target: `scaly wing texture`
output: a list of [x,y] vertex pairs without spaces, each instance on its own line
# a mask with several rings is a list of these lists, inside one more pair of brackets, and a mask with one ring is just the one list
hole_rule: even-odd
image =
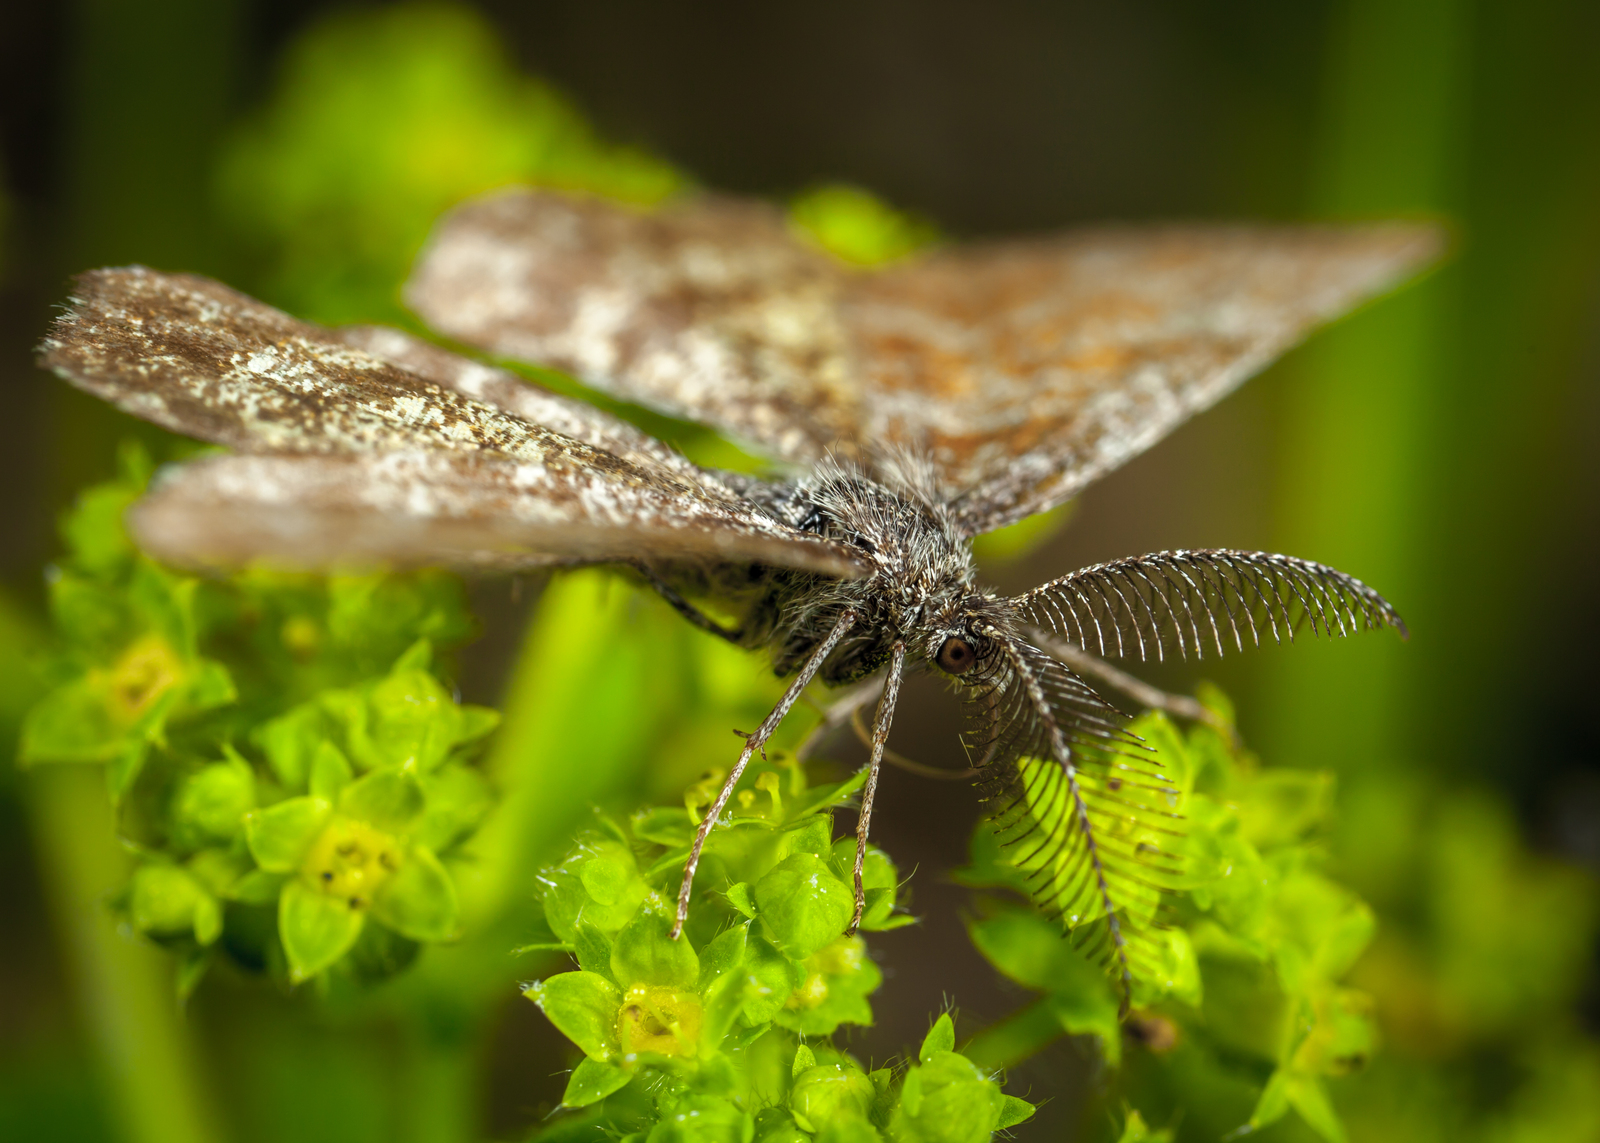
[[857,566],[811,536],[795,535],[746,509],[698,494],[686,485],[609,469],[583,453],[551,450],[539,464],[491,454],[436,450],[399,450],[333,455],[230,455],[208,458],[165,471],[129,517],[139,544],[159,559],[179,566],[236,567],[255,561],[304,568],[441,565],[492,571],[614,561],[706,561],[797,566],[844,576],[859,574]]
[[861,279],[846,298],[846,322],[859,356],[863,389],[870,395],[865,428],[871,438],[919,442],[931,450],[970,533],[986,531],[1056,505],[1155,442],[1267,365],[1308,331],[1394,283],[1438,251],[1437,234],[1419,227],[1193,227],[1095,229],[1035,242],[1009,242],[953,250]]
[[848,274],[828,256],[795,240],[772,207],[725,198],[701,198],[650,213],[550,192],[500,192],[460,207],[441,222],[407,286],[406,299],[433,327],[464,342],[509,357],[558,367],[604,391],[719,428],[788,462],[811,463],[836,441],[852,442],[861,423],[860,387],[851,367],[838,302]]
[[408,285],[407,300],[438,329],[487,350],[564,369],[600,389],[724,430],[785,460],[809,464],[831,448],[850,454],[898,444],[930,454],[970,533],[989,530],[1059,503],[1224,395],[1319,323],[1398,281],[1439,252],[1438,232],[1416,226],[1102,228],[1035,240],[956,247],[873,272],[853,272],[795,237],[772,208],[723,198],[699,198],[650,213],[545,192],[511,191],[466,204],[442,221]]
[[[615,560],[698,559],[766,562],[849,576],[860,572],[850,552],[775,521],[647,438],[591,409],[585,413],[546,393],[518,397],[507,374],[480,375],[452,355],[395,342],[394,357],[410,357],[449,383],[447,387],[206,279],[133,268],[95,271],[80,277],[72,303],[41,347],[41,362],[81,388],[169,429],[233,448],[240,454],[187,465],[161,480],[130,518],[139,541],[174,564],[231,566],[256,557],[309,568],[356,563],[447,563],[504,567]],[[542,410],[590,439],[578,439],[518,415]],[[474,384],[501,407],[473,398]]]

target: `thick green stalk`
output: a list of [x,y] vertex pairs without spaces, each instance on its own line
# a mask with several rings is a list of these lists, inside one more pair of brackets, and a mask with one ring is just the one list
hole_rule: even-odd
[[207,1096],[188,1030],[178,1008],[171,957],[119,930],[106,900],[126,879],[128,864],[106,796],[104,778],[99,768],[64,765],[39,768],[27,776],[32,823],[47,893],[63,949],[70,960],[84,1021],[103,1064],[126,1143],[212,1143],[224,1137]]
[[[1375,585],[1399,605],[1423,640],[1430,635],[1430,616],[1416,612],[1430,540],[1428,475],[1442,450],[1440,409],[1449,388],[1445,343],[1454,301],[1453,279],[1446,271],[1326,333],[1307,351],[1288,386],[1281,431],[1279,549],[1332,563]],[[1468,7],[1462,0],[1348,0],[1330,41],[1325,124],[1311,209],[1319,217],[1361,218],[1428,215],[1444,208],[1461,132]],[[1270,696],[1258,706],[1270,721],[1261,744],[1271,756],[1300,764],[1354,771],[1392,763],[1407,697],[1402,685],[1417,657],[1396,640],[1371,637],[1337,648],[1306,647],[1270,661]]]

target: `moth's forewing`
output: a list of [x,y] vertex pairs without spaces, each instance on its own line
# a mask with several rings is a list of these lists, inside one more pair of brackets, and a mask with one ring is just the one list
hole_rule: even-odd
[[406,297],[428,321],[457,338],[501,354],[559,366],[601,389],[722,429],[787,460],[812,461],[825,450],[901,444],[930,454],[970,533],[985,531],[1059,503],[1225,394],[1308,331],[1404,277],[1439,251],[1439,235],[1427,227],[1186,227],[1101,229],[1036,240],[952,248],[874,272],[851,272],[801,241],[769,209],[721,198],[694,199],[653,214],[545,192],[511,191],[466,204],[441,222],[411,280]]
[[489,450],[537,459],[545,448],[548,431],[434,384],[337,340],[328,330],[305,323],[210,279],[132,267],[92,271],[78,277],[70,306],[41,345],[40,363],[77,386],[133,414],[179,433],[248,453],[345,453],[420,448],[466,451]]
[[379,326],[349,326],[330,331],[343,343],[357,348],[420,377],[472,399],[641,465],[657,465],[703,485],[713,478],[663,442],[588,403],[560,396],[504,370],[451,352],[400,330]]
[[1060,503],[1221,398],[1321,323],[1393,285],[1439,252],[1439,235],[1429,227],[1367,226],[1113,228],[1068,234],[1056,239],[958,248],[857,280],[846,295],[844,312],[865,398],[865,431],[872,440],[917,441],[930,452],[971,532],[987,531]]
[[777,523],[680,458],[657,460],[664,447],[607,418],[564,410],[563,415],[601,440],[611,436],[639,454],[632,460],[463,394],[472,366],[441,352],[410,351],[457,384],[444,387],[210,280],[135,268],[95,271],[80,277],[72,305],[40,349],[42,362],[75,384],[159,425],[247,454],[201,461],[169,474],[130,518],[137,538],[159,556],[176,564],[232,566],[256,558],[300,567],[433,563],[509,566],[643,559],[763,562],[850,577],[862,569],[849,550]]
[[456,209],[439,224],[406,289],[407,302],[433,327],[461,341],[501,355],[560,368],[598,388],[679,417],[707,423],[789,462],[812,463],[836,442],[852,440],[861,421],[860,395],[836,304],[849,273],[823,253],[796,240],[772,206],[726,198],[704,197],[648,213],[595,200],[534,191],[499,192]]

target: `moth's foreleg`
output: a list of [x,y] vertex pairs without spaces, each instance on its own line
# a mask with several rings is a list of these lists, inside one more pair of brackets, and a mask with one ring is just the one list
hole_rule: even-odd
[[829,634],[810,655],[779,702],[748,738],[737,762],[699,826],[686,864],[678,898],[675,922],[671,934],[674,939],[680,936],[687,917],[693,879],[708,834],[720,817],[737,783],[755,752],[765,744],[836,646],[857,622],[857,612],[846,609]]
[[855,898],[853,915],[847,931],[852,935],[857,931],[864,913],[864,862],[869,833],[871,813],[881,765],[897,701],[906,652],[904,641],[897,641],[893,648],[884,690],[875,715],[868,771],[858,818],[853,876]]
[[1127,696],[1146,708],[1159,710],[1179,718],[1203,722],[1230,736],[1234,733],[1232,728],[1195,698],[1163,691],[1113,666],[1102,659],[1040,628],[1029,628],[1027,634],[1038,646],[1079,674],[1091,676]]
[[745,633],[743,628],[731,629],[720,624],[693,605],[645,563],[634,563],[629,565],[639,571],[654,590],[681,615],[697,627],[735,644],[741,644]]

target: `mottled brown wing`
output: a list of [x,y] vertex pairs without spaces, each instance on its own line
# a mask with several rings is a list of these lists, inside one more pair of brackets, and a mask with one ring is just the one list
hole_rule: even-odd
[[[169,429],[233,448],[240,454],[185,465],[164,479],[130,517],[136,534],[154,553],[184,565],[233,565],[255,557],[303,567],[380,563],[514,566],[638,559],[697,559],[758,561],[852,577],[861,570],[848,551],[775,521],[657,442],[593,410],[579,411],[549,393],[520,397],[505,387],[515,380],[494,370],[483,376],[455,356],[395,341],[392,357],[412,360],[451,384],[445,386],[209,280],[134,267],[83,274],[70,307],[41,347],[41,362],[76,385]],[[590,439],[578,439],[518,415],[543,410]],[[345,335],[353,342],[380,340],[371,331]],[[475,386],[496,405],[473,398]]]
[[782,459],[810,463],[831,447],[850,454],[900,444],[929,453],[971,532],[982,532],[1059,503],[1224,395],[1310,329],[1401,279],[1439,251],[1439,235],[1424,226],[1106,228],[1035,240],[951,248],[876,272],[853,272],[795,237],[774,209],[722,198],[691,199],[651,214],[547,192],[510,191],[464,205],[440,223],[408,287],[407,299],[427,320],[452,336],[504,355],[557,366],[606,391],[717,427]]
[[1366,226],[1106,228],[1044,240],[954,249],[853,281],[842,306],[864,394],[866,439],[912,443],[930,451],[970,533],[984,532],[1061,503],[1221,398],[1304,336],[1310,329],[1398,282],[1440,252],[1440,235],[1426,226]]
[[501,355],[561,368],[597,388],[679,417],[708,423],[785,461],[808,464],[837,442],[852,443],[862,420],[860,381],[850,362],[838,303],[849,274],[830,257],[796,240],[774,207],[726,198],[703,197],[648,213],[595,200],[544,192],[508,191],[467,203],[442,220],[406,289],[407,301],[431,326],[460,340]]
[[442,387],[530,422],[607,451],[635,464],[660,466],[691,482],[714,487],[716,476],[697,466],[663,442],[588,403],[563,397],[505,370],[464,357],[399,330],[380,326],[349,326],[331,331],[341,341]]
[[747,508],[702,496],[682,484],[644,478],[576,451],[551,451],[538,463],[491,454],[438,450],[402,450],[328,455],[223,455],[165,470],[128,518],[141,547],[165,562],[184,567],[235,567],[258,561],[294,568],[443,565],[466,569],[513,570],[544,566],[643,560],[765,563],[854,577],[861,568],[831,544],[781,527]]

